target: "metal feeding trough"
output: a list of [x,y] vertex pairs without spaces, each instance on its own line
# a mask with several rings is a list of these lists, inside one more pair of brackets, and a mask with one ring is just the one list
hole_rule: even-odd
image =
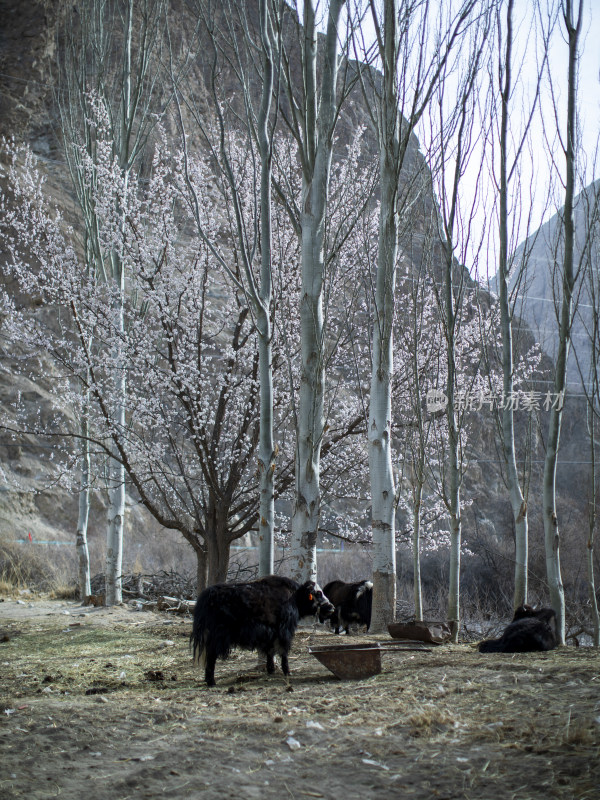
[[338,678],[344,680],[361,680],[380,673],[382,668],[381,653],[386,651],[415,650],[422,650],[426,651],[430,649],[414,642],[387,644],[375,642],[358,645],[327,645],[308,647],[309,652]]
[[449,641],[451,637],[451,629],[447,622],[433,621],[422,621],[413,620],[400,623],[392,623],[387,626],[391,637],[397,640],[414,640],[436,645],[445,643]]
[[328,645],[309,647],[309,652],[337,677],[341,679],[363,679],[381,673],[381,653],[378,643],[357,646],[353,645]]

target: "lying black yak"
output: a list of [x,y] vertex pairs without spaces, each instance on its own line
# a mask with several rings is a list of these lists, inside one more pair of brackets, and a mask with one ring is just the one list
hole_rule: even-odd
[[274,657],[277,653],[281,658],[281,667],[285,675],[289,674],[288,655],[299,620],[303,617],[318,615],[331,615],[335,610],[317,584],[311,581],[300,585],[290,579],[278,576],[268,576],[255,581],[244,583],[218,584],[209,587],[200,594],[195,605],[193,628],[190,641],[193,648],[194,660],[202,663],[205,669],[205,679],[208,686],[215,686],[214,670],[217,658],[226,659],[234,647],[258,651],[266,655],[268,672],[273,673],[275,668]]
[[552,608],[545,608],[535,609],[528,605],[523,605],[516,609],[513,620],[507,627],[499,639],[485,640],[479,643],[479,651],[483,653],[498,652],[514,653],[520,652],[546,651],[556,648],[558,641],[556,626],[556,614]]
[[365,624],[368,632],[371,621],[373,585],[371,581],[365,580],[349,584],[339,580],[335,580],[328,583],[323,590],[325,595],[335,608],[335,614],[329,619],[337,635],[342,627],[348,635],[350,623]]

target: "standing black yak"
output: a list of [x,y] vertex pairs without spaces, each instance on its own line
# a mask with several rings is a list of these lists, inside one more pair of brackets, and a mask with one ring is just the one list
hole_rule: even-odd
[[372,595],[373,585],[371,581],[365,580],[349,584],[339,580],[335,580],[328,583],[323,590],[326,596],[335,607],[335,614],[329,619],[337,635],[342,627],[348,635],[350,623],[365,624],[368,632],[371,623],[372,601]]
[[552,608],[545,608],[535,609],[528,605],[523,605],[515,610],[513,620],[507,627],[499,639],[485,640],[479,643],[479,651],[483,653],[498,652],[514,653],[520,652],[546,651],[556,648],[558,641],[556,626],[556,614]]
[[235,646],[258,651],[266,655],[268,672],[273,673],[275,668],[274,655],[280,655],[282,671],[285,675],[289,674],[288,655],[299,620],[303,617],[317,615],[333,615],[334,609],[316,582],[308,581],[301,585],[288,578],[277,576],[268,576],[258,580],[244,583],[216,584],[204,590],[197,599],[194,612],[193,630],[190,639],[193,648],[194,660],[202,663],[205,669],[205,679],[208,686],[215,686],[214,670],[217,658],[226,659]]

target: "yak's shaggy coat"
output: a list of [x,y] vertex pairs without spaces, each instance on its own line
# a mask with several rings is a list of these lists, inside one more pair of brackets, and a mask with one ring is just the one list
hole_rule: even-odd
[[335,614],[329,619],[337,635],[342,627],[348,635],[350,623],[365,624],[368,632],[371,621],[373,585],[371,581],[365,580],[348,584],[337,579],[328,583],[323,590],[326,596],[335,608]]
[[522,652],[546,651],[556,648],[558,641],[556,627],[556,614],[552,608],[533,609],[530,605],[523,605],[516,610],[512,621],[507,627],[501,637],[497,639],[482,641],[479,645],[479,651],[483,653],[498,652],[514,653]]
[[235,647],[258,651],[266,655],[268,673],[274,672],[274,655],[280,655],[283,674],[289,675],[288,653],[299,621],[302,617],[318,615],[331,615],[335,610],[316,583],[309,581],[300,586],[293,580],[278,576],[268,576],[262,579],[245,583],[217,584],[207,588],[198,597],[194,612],[193,630],[190,638],[195,658],[205,666],[205,679],[208,686],[215,685],[214,671],[217,658],[226,659]]

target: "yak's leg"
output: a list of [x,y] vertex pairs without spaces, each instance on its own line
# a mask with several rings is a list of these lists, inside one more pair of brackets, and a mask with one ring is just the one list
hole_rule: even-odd
[[337,636],[340,633],[341,623],[340,611],[337,607],[334,614],[332,617],[331,622],[334,627],[334,631]]
[[288,656],[287,653],[282,653],[281,656],[281,665],[282,671],[284,675],[288,676],[290,671],[289,668]]
[[205,679],[207,686],[211,687],[216,685],[215,680],[215,667],[217,658],[216,654],[211,649],[207,649],[206,654]]
[[267,662],[266,666],[268,675],[269,674],[273,674],[275,670],[274,654],[271,652],[267,654]]

